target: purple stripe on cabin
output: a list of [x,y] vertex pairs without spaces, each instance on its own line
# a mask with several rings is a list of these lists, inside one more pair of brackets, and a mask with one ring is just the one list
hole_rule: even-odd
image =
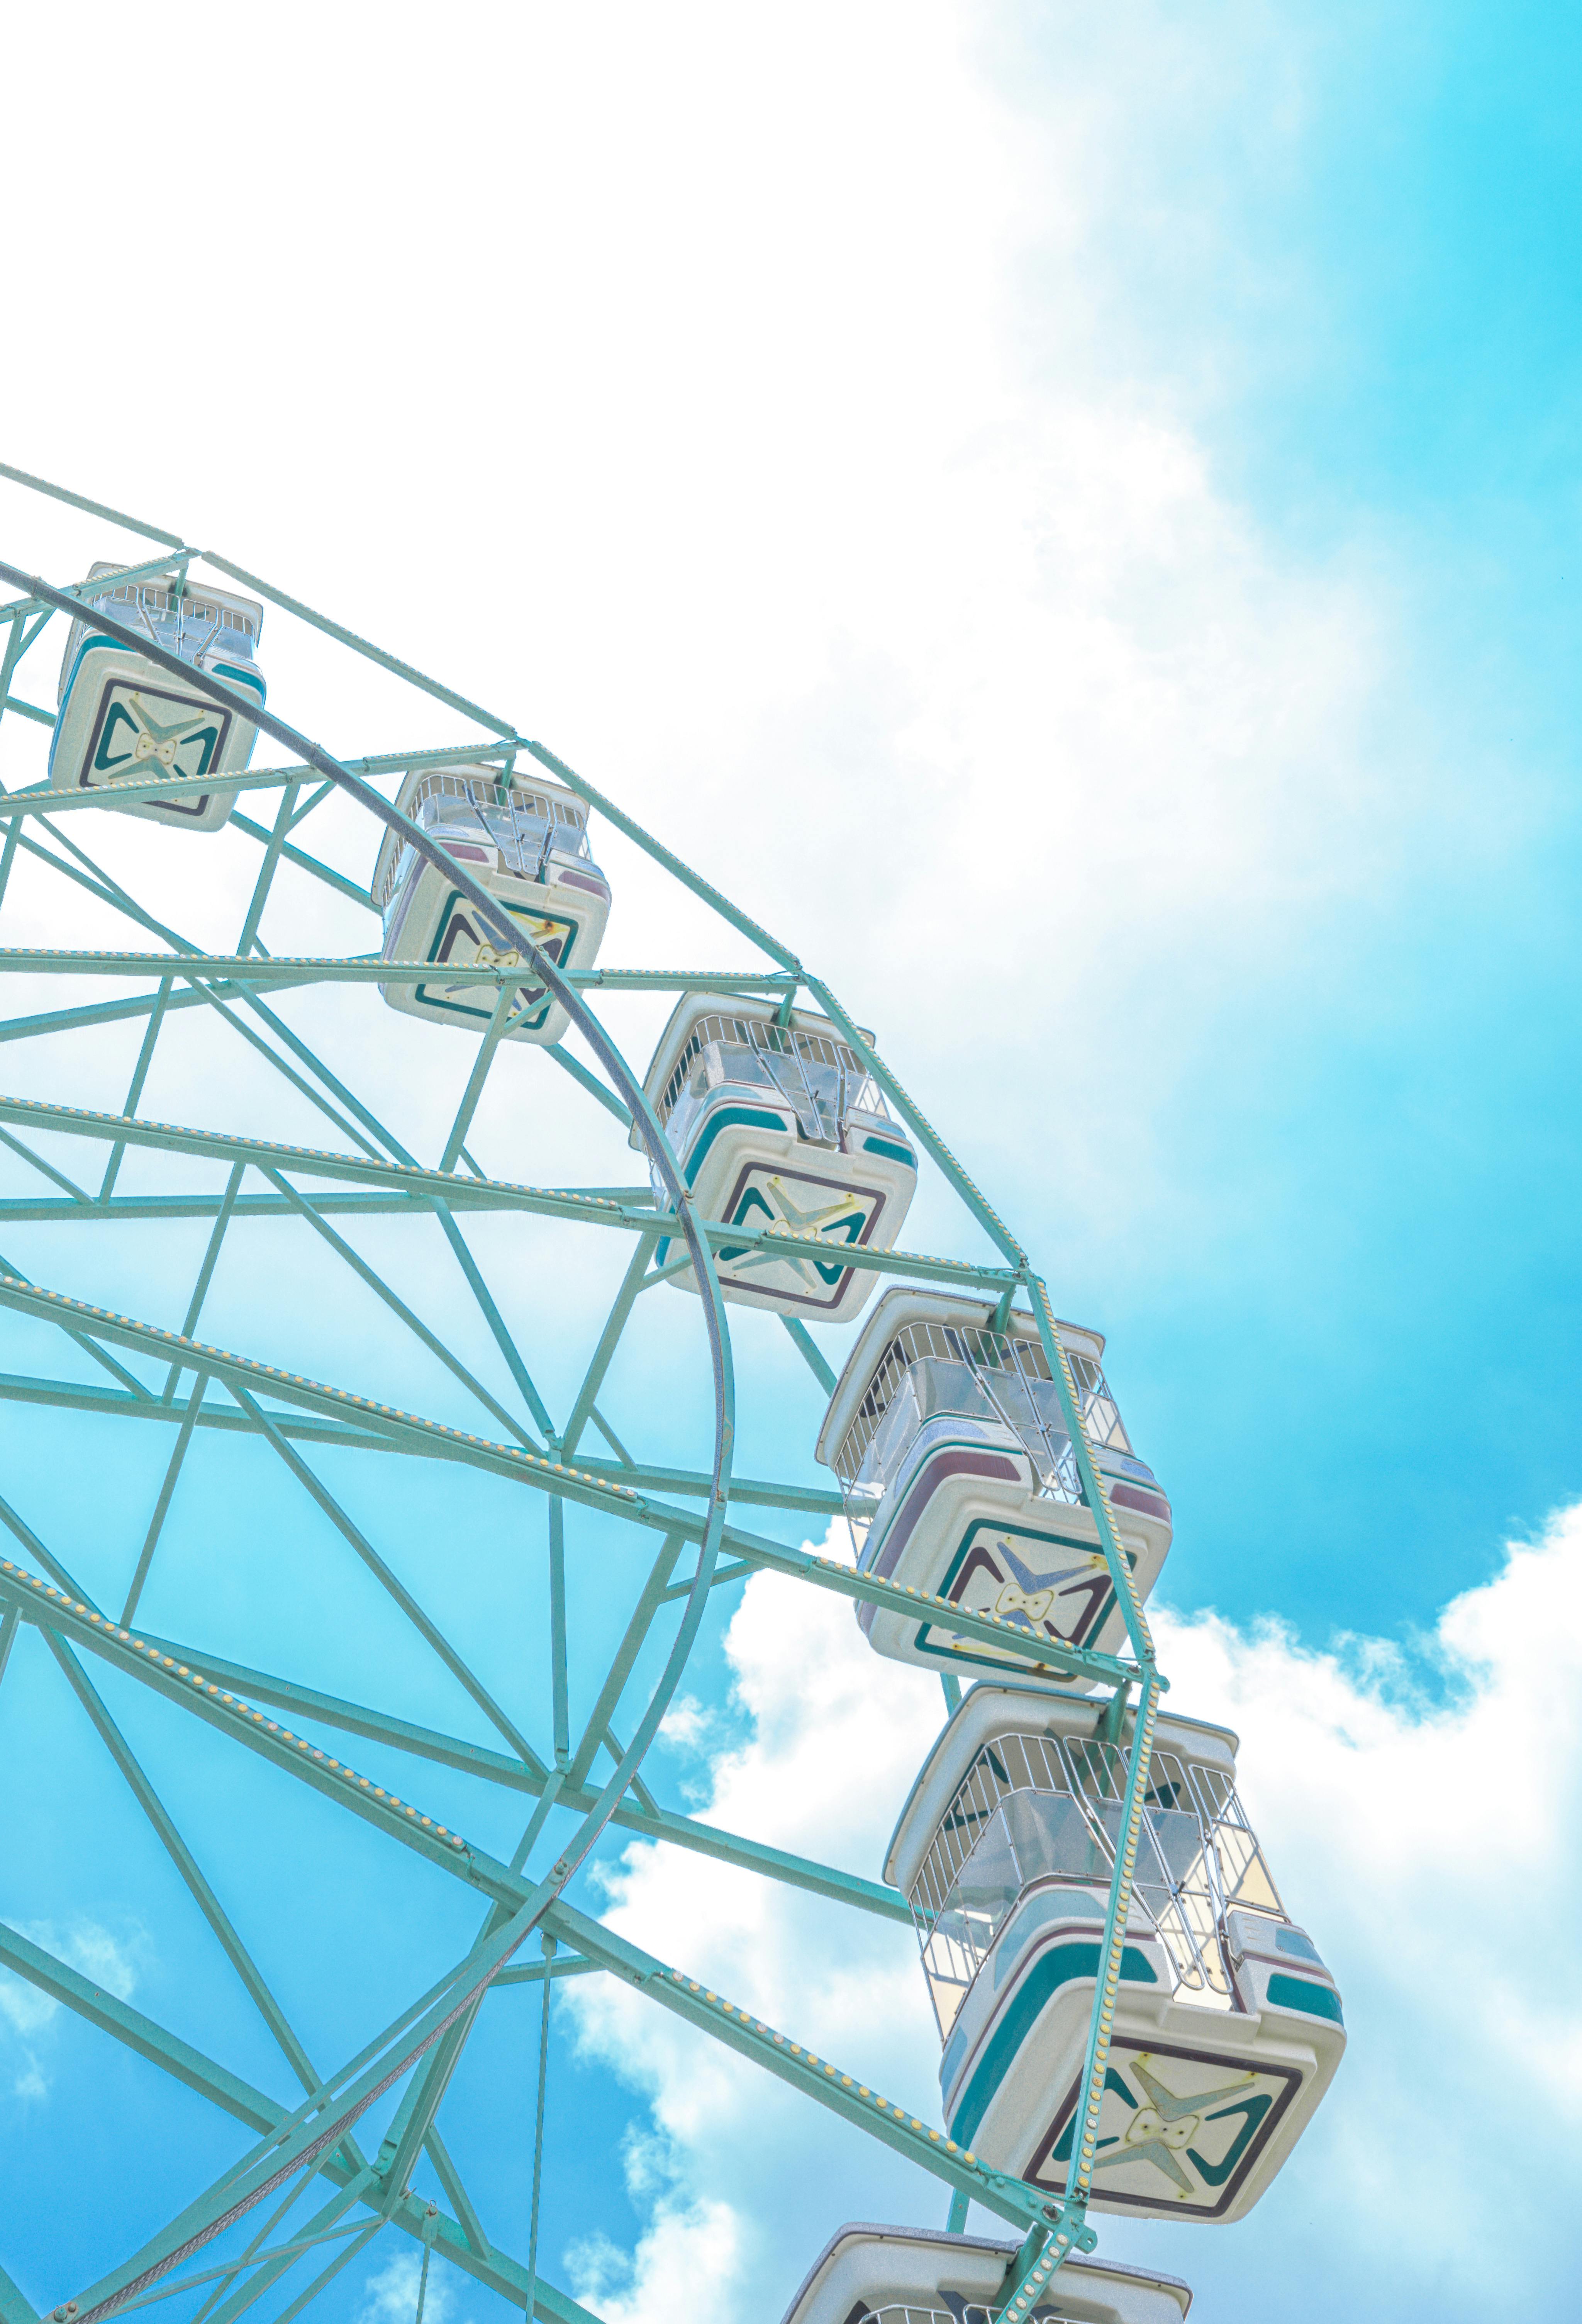
[[[865,1559],[863,1570],[880,1579],[888,1579],[937,1486],[951,1475],[966,1474],[1014,1483],[1021,1482],[1018,1468],[1005,1456],[953,1449],[938,1453],[925,1462],[896,1518],[892,1521],[878,1554],[870,1564]],[[876,1607],[864,1602],[858,1608],[858,1619],[865,1636],[870,1637]]]
[[1136,1486],[1123,1484],[1113,1480],[1107,1472],[1105,1480],[1110,1502],[1168,1522],[1172,1517],[1171,1505],[1163,1494],[1147,1491]]
[[557,871],[556,883],[559,886],[579,890],[608,902],[611,890],[604,881],[568,871]]

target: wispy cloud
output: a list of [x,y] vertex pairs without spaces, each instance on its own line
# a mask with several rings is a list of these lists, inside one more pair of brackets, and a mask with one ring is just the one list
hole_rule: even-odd
[[[130,1999],[148,1953],[148,1939],[141,1927],[124,1931],[118,1936],[97,1922],[79,1918],[61,1927],[47,1921],[19,1923],[21,1933],[76,1969],[123,2001]],[[19,2061],[13,2083],[14,2095],[25,2101],[42,2100],[51,2088],[44,2061],[45,2039],[62,2005],[11,1971],[0,1969],[0,2023],[10,2032]]]
[[[392,2251],[383,2265],[365,2278],[355,2316],[355,2324],[411,2324],[416,2315],[421,2273],[421,2254],[409,2248]],[[457,2312],[461,2282],[454,2269],[443,2260],[430,2263],[424,2297],[424,2324],[466,2324]]]

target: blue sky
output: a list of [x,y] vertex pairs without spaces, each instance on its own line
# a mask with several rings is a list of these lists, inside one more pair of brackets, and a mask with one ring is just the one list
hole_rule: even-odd
[[[267,31],[216,28],[199,52],[111,14],[17,34],[19,86],[69,88],[86,149],[114,155],[151,103],[225,122],[205,159],[201,292],[113,290],[98,197],[73,180],[14,254],[13,314],[32,318],[32,361],[7,368],[4,457],[204,539],[495,703],[667,835],[831,975],[1045,1266],[1062,1311],[1109,1334],[1110,1374],[1177,1510],[1164,1636],[1205,1712],[1247,1735],[1246,1782],[1301,1917],[1333,1947],[1353,2006],[1353,2052],[1324,2114],[1244,2229],[1108,2246],[1173,2267],[1215,2320],[1329,2313],[1566,2314],[1562,2166],[1499,2179],[1515,2227],[1491,2280],[1463,2193],[1486,2160],[1479,2126],[1497,2087],[1527,2123],[1570,2118],[1576,2102],[1522,2049],[1541,2021],[1548,2056],[1582,2039],[1559,1971],[1532,1964],[1508,1896],[1568,1927],[1577,1903],[1577,40],[1537,11],[813,9],[793,25],[702,8],[567,25],[548,12],[479,10],[439,36],[398,13],[276,11]],[[828,2175],[874,2215],[935,2221],[943,2205],[581,1991],[551,2069],[565,2112],[547,2176],[546,2265],[612,2323],[666,2316],[677,2283],[720,2312],[772,2317],[834,2224]],[[112,1771],[32,1640],[0,1687],[2,1913],[268,2084],[281,2073]],[[666,1794],[872,1874],[910,1755],[938,1714],[902,1674],[871,1682],[822,1613],[721,1603],[686,1683],[692,1704],[658,1764]],[[137,1700],[120,1709],[322,2064],[467,1941],[455,1902],[396,1876],[261,1782],[189,1763]],[[229,2150],[205,2114],[64,2016],[0,2018],[1,2260],[37,2302],[53,2301],[203,2181]],[[267,1462],[217,1446],[183,1486],[146,1618],[264,1646],[479,1730]],[[908,1941],[638,1853],[596,1902],[662,1951],[839,2041],[919,2108],[934,2105],[931,2037]],[[454,1479],[358,1504],[415,1577],[465,1543],[456,1618],[498,1690],[542,1729],[540,1582],[480,1545],[499,1512]],[[0,1410],[5,1495],[106,1588],[135,1554],[161,1458],[156,1446],[87,1462],[73,1422]],[[453,2102],[480,2201],[520,2245],[529,2021],[522,1993],[469,2051]],[[454,737],[269,619],[271,698],[334,748],[396,747]],[[740,1333],[746,1434],[763,1463],[811,1475],[819,1401],[769,1330]],[[152,1299],[197,1247],[177,1231],[122,1258],[73,1230],[13,1236],[19,1263],[97,1298]],[[174,1042],[149,1110],[180,1119],[310,1119],[197,1043]],[[639,1333],[621,1389],[655,1448],[698,1450],[702,1410],[676,1387],[677,1298]],[[318,1318],[329,1376],[385,1379],[426,1411],[452,1394],[353,1296]],[[700,940],[612,842],[612,958],[692,957]],[[458,1060],[418,1084],[382,1035],[331,1028],[414,1136],[442,1127]],[[106,540],[8,488],[0,552],[60,578]],[[251,1346],[277,1328],[279,1247],[241,1236],[215,1335]],[[516,1057],[488,1135],[534,1120],[535,1168],[565,1168],[583,1138]],[[0,1074],[76,1102],[107,1102],[130,1056],[125,1038]],[[325,2297],[347,2324],[405,2324],[404,2261],[378,2246]],[[247,859],[227,839],[182,906],[207,929],[235,922]],[[60,180],[59,121],[48,107],[16,127],[13,190]],[[272,945],[366,941],[282,888]],[[598,1567],[574,1576],[585,1690],[612,1617]],[[548,1259],[548,1305],[589,1330],[586,1285],[565,1253]],[[803,1710],[765,1635],[787,1637],[826,1681]],[[1465,1788],[1465,1837],[1421,1802],[1427,1770]],[[917,1240],[977,1248],[926,1188]],[[430,2324],[483,2324],[491,2302],[459,2286]],[[838,1946],[871,1980],[867,2010],[821,1965]],[[452,1296],[438,1256],[411,1255],[403,1287]],[[870,1753],[866,1821],[841,1766]]]

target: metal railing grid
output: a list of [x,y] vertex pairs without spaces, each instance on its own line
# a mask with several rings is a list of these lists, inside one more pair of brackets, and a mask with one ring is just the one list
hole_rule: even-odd
[[[1125,1750],[1102,1739],[1011,1733],[981,1748],[946,1810],[908,1895],[931,1990],[943,2020],[937,1987],[958,1987],[957,2006],[979,1971],[1016,1900],[998,1911],[968,1907],[960,1898],[963,1874],[991,1838],[1002,1838],[1020,1872],[1016,1845],[1006,1819],[1007,1803],[1026,1793],[1068,1798],[1079,1810],[1089,1863],[1032,1867],[1023,1877],[1067,1878],[1076,1885],[1108,1885],[1115,1863],[1127,1764]],[[1172,1968],[1176,1988],[1228,2006],[1235,1994],[1224,1950],[1225,1916],[1235,1906],[1287,1918],[1233,1783],[1222,1772],[1156,1749],[1139,1842],[1135,1893],[1153,1921]]]
[[[829,1139],[852,1111],[864,1111],[884,1118],[888,1114],[881,1094],[865,1067],[843,1041],[797,1026],[782,1027],[759,1019],[720,1010],[698,1019],[655,1106],[662,1125],[667,1123],[685,1089],[692,1069],[712,1046],[730,1046],[748,1051],[765,1079],[796,1113],[806,1137]],[[824,1076],[832,1073],[837,1081],[832,1113],[825,1092],[815,1088],[809,1068]]]
[[[918,1320],[900,1329],[879,1355],[866,1391],[832,1462],[836,1473],[847,1486],[855,1480],[879,1426],[914,1364],[932,1360],[966,1365],[1000,1417],[1037,1461],[1039,1452],[1026,1441],[1027,1434],[1007,1416],[994,1385],[995,1375],[1011,1375],[1029,1392],[1034,1383],[1053,1384],[1047,1360],[1038,1341],[980,1326]],[[1068,1350],[1090,1444],[1129,1452],[1130,1443],[1099,1363],[1081,1352]],[[1057,1473],[1063,1464],[1046,1426],[1038,1431],[1045,1458],[1039,1465]],[[1039,1401],[1028,1393],[1028,1405],[1036,1415]],[[1081,1499],[1074,1484],[1065,1498]]]
[[[534,825],[548,844],[570,841],[570,853],[585,850],[585,811],[579,802],[554,798],[540,790],[499,779],[492,771],[470,775],[455,770],[434,770],[425,774],[415,788],[408,810],[414,820],[421,820],[421,809],[430,801],[451,801],[481,816],[485,811],[510,811],[514,824]],[[388,906],[398,883],[405,850],[394,843],[396,835],[387,833],[380,849],[372,896],[375,908],[382,912]],[[479,836],[493,844],[495,835],[484,828]]]

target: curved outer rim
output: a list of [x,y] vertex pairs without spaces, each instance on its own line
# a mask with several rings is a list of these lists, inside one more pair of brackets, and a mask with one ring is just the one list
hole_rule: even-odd
[[[509,1940],[454,2005],[369,2088],[357,2084],[327,2126],[321,2115],[286,2141],[285,2156],[258,2176],[239,2171],[247,2181],[226,2214],[129,2278],[118,2270],[81,2305],[76,2324],[97,2324],[218,2235],[321,2152],[339,2140],[366,2108],[472,2006],[572,1878],[630,1787],[678,1684],[705,1611],[727,1505],[733,1437],[734,1397],[729,1333],[712,1251],[700,1231],[676,1158],[639,1081],[584,999],[531,940],[506,917],[485,887],[370,784],[272,712],[245,703],[246,719],[337,786],[443,873],[554,993],[629,1106],[647,1153],[667,1188],[702,1287],[714,1385],[715,1434],[707,1520],[694,1580],[670,1655],[626,1753],[570,1842],[504,1932]],[[94,625],[223,707],[236,708],[240,698],[232,689],[115,620],[93,603]],[[74,619],[87,602],[0,559],[0,579]],[[281,2153],[278,2132],[267,2143],[276,2158]]]

